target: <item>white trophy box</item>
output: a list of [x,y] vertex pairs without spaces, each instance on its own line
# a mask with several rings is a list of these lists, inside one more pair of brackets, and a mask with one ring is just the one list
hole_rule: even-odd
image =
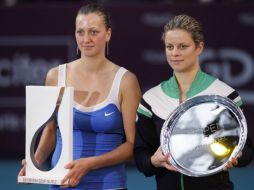
[[[71,87],[42,86],[26,86],[26,146],[25,154],[26,164],[26,176],[18,176],[18,183],[28,183],[51,184],[60,185],[63,178],[67,174],[68,170],[64,168],[66,164],[73,160],[73,88]],[[47,171],[42,170],[36,165],[34,157],[34,149],[37,137],[39,133],[45,128],[47,124],[52,118],[56,118],[57,113],[57,121],[61,135],[62,141],[62,147],[61,154],[55,166]]]

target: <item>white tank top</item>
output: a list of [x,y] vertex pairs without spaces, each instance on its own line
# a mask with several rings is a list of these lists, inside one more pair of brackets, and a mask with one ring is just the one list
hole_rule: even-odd
[[[110,91],[105,100],[104,100],[100,103],[90,107],[86,107],[77,103],[78,102],[74,102],[74,107],[82,111],[86,111],[86,112],[90,111],[94,111],[103,107],[111,103],[115,104],[120,111],[119,99],[118,101],[120,86],[121,80],[124,75],[127,71],[125,68],[121,67],[120,67],[117,72],[114,78]],[[65,87],[66,87],[66,64],[61,64],[63,65],[59,65],[58,72],[58,86]]]

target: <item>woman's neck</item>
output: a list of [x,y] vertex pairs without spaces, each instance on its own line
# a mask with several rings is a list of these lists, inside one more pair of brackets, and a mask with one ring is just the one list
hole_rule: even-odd
[[94,58],[84,57],[86,58],[82,57],[79,60],[79,64],[80,68],[85,70],[86,72],[93,73],[97,73],[101,71],[105,68],[106,64],[108,61],[105,57],[101,57],[97,58],[93,57]]
[[183,101],[187,98],[187,94],[195,78],[197,73],[200,68],[198,67],[194,69],[186,72],[177,72],[173,73],[175,74],[179,89],[181,98]]

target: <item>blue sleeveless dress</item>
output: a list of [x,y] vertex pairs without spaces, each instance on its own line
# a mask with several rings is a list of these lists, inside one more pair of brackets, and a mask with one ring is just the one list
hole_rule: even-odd
[[[111,151],[123,143],[124,139],[124,133],[122,117],[119,106],[118,97],[121,79],[127,70],[121,67],[117,72],[107,98],[102,102],[92,107],[85,107],[74,102],[73,119],[73,158],[74,160],[82,158],[101,155]],[[83,177],[78,186],[74,188],[67,188],[68,190],[72,189],[79,190],[95,190],[114,189],[127,188],[125,165],[123,164],[117,164],[119,165],[110,166],[97,169],[91,171]],[[56,165],[58,159],[61,153],[62,146],[61,133],[57,125],[57,138],[56,147],[52,159],[52,167]],[[60,65],[59,68],[58,85],[65,86],[65,75],[66,65]],[[60,189],[59,186],[50,185],[50,190],[55,190]]]

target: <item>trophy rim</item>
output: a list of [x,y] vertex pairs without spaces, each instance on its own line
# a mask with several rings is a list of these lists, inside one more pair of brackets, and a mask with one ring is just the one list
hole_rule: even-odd
[[246,119],[241,109],[229,98],[218,95],[200,95],[202,96],[197,96],[187,100],[179,105],[168,117],[163,124],[160,136],[160,141],[163,154],[165,155],[170,152],[171,148],[170,147],[170,135],[171,135],[176,123],[183,114],[186,111],[199,103],[199,104],[206,103],[212,103],[216,102],[216,103],[225,107],[231,111],[234,115],[238,122],[240,131],[239,136],[239,141],[236,147],[232,152],[226,162],[221,165],[215,169],[208,171],[203,172],[191,171],[180,164],[174,157],[174,153],[171,152],[171,156],[170,156],[168,161],[182,173],[186,175],[191,176],[198,177],[211,175],[219,172],[223,170],[223,168],[227,165],[228,161],[232,159],[233,157],[237,157],[242,150],[246,142],[247,136],[247,124]]

